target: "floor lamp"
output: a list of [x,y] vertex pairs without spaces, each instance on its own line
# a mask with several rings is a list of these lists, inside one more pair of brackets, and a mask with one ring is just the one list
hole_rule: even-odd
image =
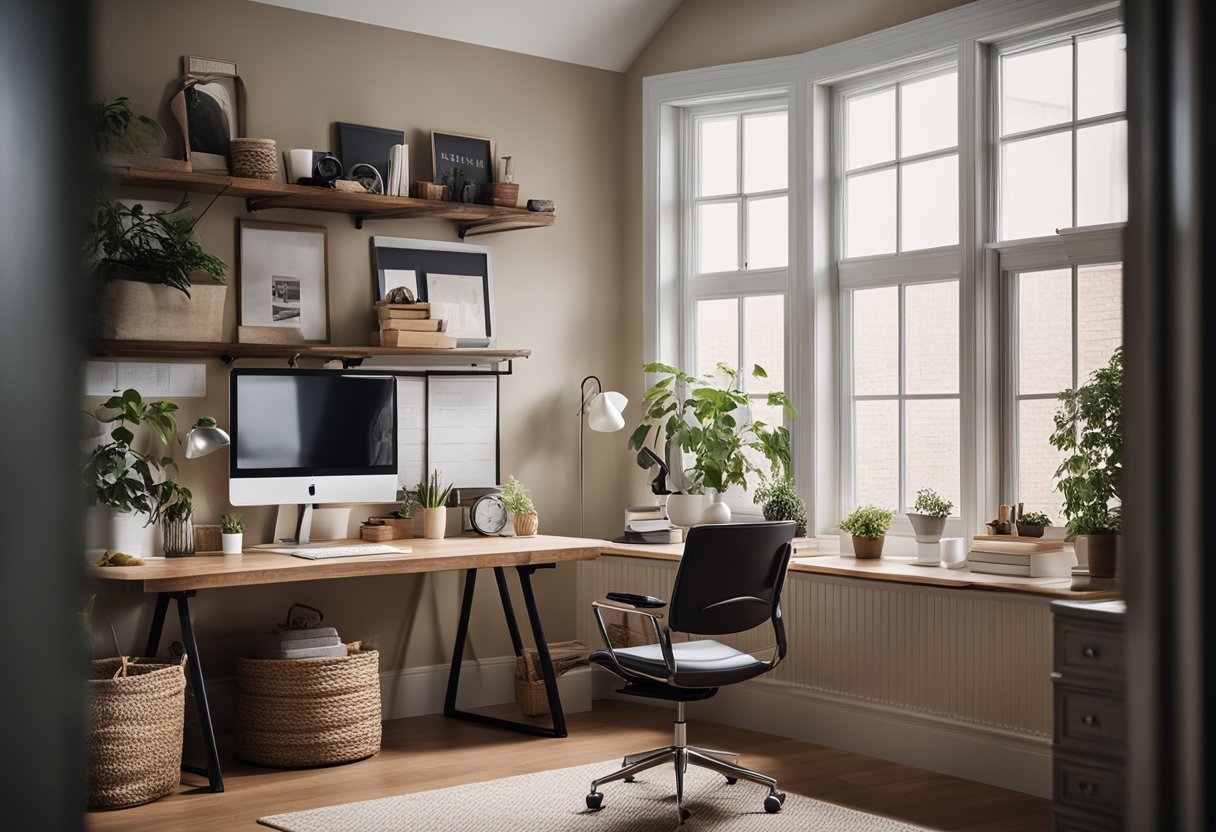
[[[584,378],[580,386],[580,408],[578,412],[580,420],[579,447],[580,523],[580,536],[584,535],[584,429],[588,426],[595,432],[615,432],[621,430],[625,425],[622,413],[628,402],[627,398],[618,392],[610,391],[604,392],[600,380],[595,375]],[[589,388],[588,382],[595,383]]]

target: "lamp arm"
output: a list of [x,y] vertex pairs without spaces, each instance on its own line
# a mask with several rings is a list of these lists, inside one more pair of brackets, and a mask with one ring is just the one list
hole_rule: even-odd
[[[594,375],[589,375],[583,379],[580,385],[580,390],[581,398],[579,410],[577,412],[580,416],[585,415],[588,404],[595,396],[603,392],[602,384],[599,378]],[[587,381],[595,381],[595,389],[591,391],[587,390]]]

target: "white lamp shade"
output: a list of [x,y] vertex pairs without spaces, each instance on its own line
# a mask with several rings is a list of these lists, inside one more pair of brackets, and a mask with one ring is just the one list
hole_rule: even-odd
[[610,391],[596,395],[592,400],[588,410],[588,425],[595,432],[613,432],[621,430],[625,424],[622,413],[628,402],[627,398],[618,392]]

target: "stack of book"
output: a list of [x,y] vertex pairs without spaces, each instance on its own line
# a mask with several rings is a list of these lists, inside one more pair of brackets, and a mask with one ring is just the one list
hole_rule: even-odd
[[391,304],[381,301],[376,303],[379,331],[373,335],[373,342],[385,347],[410,347],[447,349],[456,347],[456,338],[445,333],[447,320],[432,318],[429,303]]
[[650,520],[632,520],[627,522],[624,535],[615,542],[638,544],[666,544],[683,542],[684,536],[683,529],[674,525],[666,519],[654,519]]
[[792,542],[792,558],[811,556],[819,554],[819,544],[817,539],[813,537],[795,537]]
[[347,647],[342,642],[336,629],[331,627],[289,628],[279,626],[275,632],[257,634],[255,658],[262,659],[296,659],[330,657],[342,657],[348,655]]
[[973,572],[1028,577],[1069,577],[1076,562],[1075,553],[1064,550],[1064,541],[1013,537],[1008,535],[982,535],[974,537],[968,559],[968,568]]

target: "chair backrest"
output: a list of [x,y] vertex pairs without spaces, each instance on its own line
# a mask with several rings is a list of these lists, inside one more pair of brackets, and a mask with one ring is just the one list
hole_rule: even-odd
[[785,521],[694,526],[689,530],[669,605],[669,626],[673,631],[709,635],[743,632],[779,616],[780,597],[790,557],[796,523]]

